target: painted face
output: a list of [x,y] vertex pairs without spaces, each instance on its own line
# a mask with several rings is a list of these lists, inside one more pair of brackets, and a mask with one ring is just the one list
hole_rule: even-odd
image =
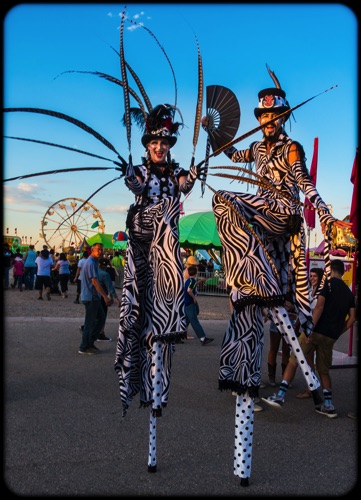
[[154,163],[165,163],[167,158],[167,155],[170,149],[170,145],[166,139],[162,139],[158,140],[154,140],[150,141],[147,146],[151,159]]
[[[267,139],[267,138],[271,139],[277,136],[284,122],[284,117],[283,117],[278,120],[277,120],[262,128],[263,133],[265,138]],[[276,117],[278,115],[275,113],[270,112],[268,113],[262,113],[262,114],[258,119],[259,122],[261,126],[265,123],[271,119]]]

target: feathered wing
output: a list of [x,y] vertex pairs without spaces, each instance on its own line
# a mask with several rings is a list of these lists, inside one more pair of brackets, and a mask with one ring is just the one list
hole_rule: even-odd
[[93,153],[86,152],[86,151],[75,148],[44,141],[33,139],[20,137],[8,136],[4,136],[4,138],[17,140],[31,142],[59,148],[64,149],[75,152],[93,157],[99,159],[112,162],[118,165],[119,165],[119,163],[109,158],[104,157]]
[[[58,75],[59,76],[66,73],[76,73],[91,74],[107,80],[120,86],[123,87],[123,82],[117,78],[105,73],[97,71],[75,70],[68,70],[63,72]],[[146,114],[146,110],[145,109],[144,104],[136,92],[128,85],[128,89],[129,93],[137,102],[140,108],[143,112],[145,114]],[[144,99],[145,98],[143,94],[142,94]],[[147,107],[149,103],[148,102]]]
[[90,127],[83,122],[68,115],[56,111],[38,108],[4,108],[3,112],[29,112],[42,114],[54,117],[65,120],[80,128],[93,136],[112,151],[115,153],[122,163],[126,161],[120,156],[120,155],[112,144],[108,141],[100,134]]
[[[17,176],[12,178],[4,179],[3,182],[8,182],[16,180],[19,180],[32,177],[39,176],[54,174],[70,172],[79,171],[88,171],[92,170],[96,171],[103,170],[114,170],[114,167],[74,167],[76,168],[56,169],[54,170],[35,173],[22,175]],[[121,178],[126,173],[122,173]],[[117,169],[115,170],[120,170],[124,171],[121,169]]]

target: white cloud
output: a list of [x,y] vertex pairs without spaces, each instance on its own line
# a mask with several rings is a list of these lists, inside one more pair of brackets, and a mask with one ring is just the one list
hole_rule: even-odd
[[104,213],[110,214],[115,213],[115,214],[126,213],[129,209],[129,205],[117,205],[119,206],[102,207],[102,208],[101,212]]
[[20,184],[16,187],[19,191],[23,191],[29,193],[36,191],[39,189],[39,185],[35,183],[34,184],[18,183]]
[[44,189],[43,189],[37,184],[21,183],[14,187],[6,185],[4,187],[4,203],[13,209],[16,205],[20,205],[35,206],[47,207],[50,203],[46,200],[41,199],[41,195],[44,193]]

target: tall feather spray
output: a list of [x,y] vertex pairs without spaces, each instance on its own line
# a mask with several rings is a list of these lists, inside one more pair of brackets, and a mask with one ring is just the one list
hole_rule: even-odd
[[203,72],[202,59],[200,51],[200,47],[197,38],[196,38],[198,57],[198,89],[196,110],[193,140],[192,166],[194,163],[194,158],[197,144],[199,135],[201,119],[204,87]]
[[125,112],[124,116],[125,118],[126,132],[128,144],[129,158],[129,164],[132,164],[131,149],[131,134],[130,111],[130,104],[128,84],[126,69],[126,65],[124,55],[124,28],[126,12],[126,8],[125,6],[121,16],[120,33],[120,61],[121,71],[123,86],[124,104]]
[[170,60],[164,48],[151,30],[142,24],[138,23],[133,20],[129,19],[127,19],[127,21],[134,25],[135,25],[144,29],[152,36],[162,51],[163,53],[166,58],[171,70],[173,78],[175,90],[175,99],[174,108],[178,107],[177,106],[177,84],[174,70]]

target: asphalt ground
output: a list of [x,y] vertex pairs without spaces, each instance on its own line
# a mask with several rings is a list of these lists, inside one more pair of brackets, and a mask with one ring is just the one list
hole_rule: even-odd
[[[24,307],[18,307],[18,316],[8,316],[5,308],[3,356],[4,361],[3,466],[4,491],[10,496],[39,497],[115,496],[120,497],[145,496],[170,496],[174,497],[203,496],[247,497],[268,496],[310,497],[345,496],[358,491],[358,420],[349,418],[348,412],[357,410],[358,370],[354,363],[347,363],[349,332],[337,342],[337,347],[343,367],[332,369],[331,375],[338,418],[330,419],[314,412],[312,399],[300,400],[294,396],[306,387],[299,369],[280,411],[263,404],[264,411],[255,413],[252,470],[249,488],[241,487],[239,478],[233,474],[233,454],[235,399],[229,391],[218,391],[218,372],[220,348],[227,320],[201,320],[208,337],[214,337],[214,343],[203,347],[196,339],[177,346],[173,361],[169,404],[157,422],[157,473],[149,473],[147,467],[149,420],[150,409],[139,408],[139,399],[135,398],[124,420],[120,417],[122,411],[116,374],[113,368],[116,342],[97,342],[101,353],[93,356],[78,355],[80,317],[56,316],[57,305],[64,307],[61,301],[53,298],[52,303],[44,303],[43,315],[35,317]],[[115,340],[117,332],[117,319],[110,317],[107,322],[106,334]],[[268,330],[266,326],[263,362],[263,379],[267,381]],[[215,297],[201,304],[201,309],[217,307],[221,298]],[[272,395],[276,389],[269,386],[259,392],[261,397]],[[354,329],[354,350],[357,346],[358,336]],[[52,317],[46,317],[46,309],[51,307]],[[280,383],[280,357],[277,378]],[[30,307],[40,306],[34,299]]]

